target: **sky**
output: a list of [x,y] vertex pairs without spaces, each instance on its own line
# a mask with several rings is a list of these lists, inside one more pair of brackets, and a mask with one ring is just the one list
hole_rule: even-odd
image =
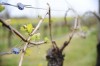
[[[98,0],[0,0],[0,2],[5,2],[15,5],[20,2],[20,3],[28,5],[32,5],[34,7],[46,8],[47,10],[48,5],[47,7],[47,3],[49,3],[51,7],[52,11],[51,9],[52,16],[56,17],[60,16],[64,16],[65,12],[68,8],[74,8],[77,12],[78,14],[82,14],[87,11],[93,11],[98,12]],[[6,9],[9,13],[11,17],[17,17],[21,16],[32,17],[37,17],[39,15],[43,16],[45,14],[46,10],[39,10],[28,8],[23,9],[25,10],[19,10],[18,8],[10,6],[5,6]],[[71,12],[70,11],[69,15],[73,14]],[[55,10],[59,10],[57,11],[53,11]],[[59,11],[60,10],[64,10],[63,11]]]

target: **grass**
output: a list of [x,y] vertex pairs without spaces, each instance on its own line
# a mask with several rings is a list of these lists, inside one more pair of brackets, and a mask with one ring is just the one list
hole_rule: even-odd
[[[18,25],[31,23],[35,24],[35,23],[39,22],[39,19],[35,18],[31,19],[26,18],[28,19],[24,18],[18,19],[20,18],[16,19],[11,19],[11,23],[9,24],[14,25]],[[59,22],[65,20],[62,18],[52,18],[52,22]],[[48,21],[48,18],[45,18],[43,22],[44,23],[48,23],[49,19]]]
[[96,43],[97,45],[96,40],[94,36],[90,36],[87,38],[82,40],[78,38],[78,39],[73,40],[70,45],[67,49],[68,49],[70,50],[65,50],[66,53],[64,54],[67,54],[65,58],[66,59],[65,62],[65,66],[67,65],[68,66],[95,66],[96,58]]
[[[96,58],[96,44],[97,42],[96,35],[94,34],[89,36],[85,39],[79,38],[74,38],[68,46],[64,51],[65,57],[64,66],[95,66]],[[49,44],[43,44],[45,45],[38,46],[31,48],[32,50],[32,54],[29,56],[24,56],[23,66],[37,66],[41,65],[43,66],[47,66],[47,62],[45,56],[46,56],[46,52],[49,48],[51,45]],[[11,66],[15,65],[13,66],[18,66],[19,58],[20,60],[20,55],[7,55],[2,57],[4,64],[4,66]],[[61,46],[66,39],[66,37],[62,37],[62,38],[56,40],[59,46]]]
[[[66,48],[63,53],[65,54],[64,66],[95,66],[96,60],[96,46],[97,42],[96,35],[98,33],[94,32],[85,39],[79,38],[81,37],[77,38],[74,38],[71,42]],[[24,56],[23,66],[47,66],[47,62],[45,57],[46,55],[47,50],[50,48],[51,44],[46,44],[39,46],[33,46],[35,47],[31,48],[32,52],[32,54],[29,55],[31,56]],[[20,59],[20,56],[21,54],[17,55],[8,55],[2,56],[3,66],[18,66],[18,63]],[[54,33],[53,37],[55,38],[57,39],[55,39],[57,43],[59,46],[60,47],[63,43],[66,39],[67,40],[65,33],[69,30],[64,31],[66,30],[61,28],[62,27],[58,27],[53,30],[56,31],[52,33]],[[7,31],[5,32],[4,33],[1,29],[0,32],[0,37],[3,37],[1,38],[0,39],[0,52],[1,50],[3,51],[12,50],[10,49],[12,48],[8,49],[7,44]],[[19,29],[18,25],[23,25],[24,22],[24,24],[33,23],[31,22],[29,22],[33,20],[28,20],[22,19],[18,20],[17,19],[13,19],[11,25],[15,27],[18,27]],[[12,42],[14,47],[15,46],[17,45],[17,47],[22,45],[23,43],[22,41],[21,43],[18,37],[16,39],[16,36],[13,36],[12,38],[13,40]],[[44,28],[44,36],[46,36],[46,34],[49,35],[48,33],[48,29],[47,32]],[[39,21],[35,20],[33,22],[34,23],[36,24]],[[43,32],[43,28],[39,29],[42,31],[40,32]],[[54,17],[53,20],[57,21],[56,17],[55,19]],[[47,19],[44,21],[47,22]],[[15,22],[16,20],[19,22]],[[5,35],[1,35],[3,34],[5,33]],[[58,37],[59,35],[59,39]],[[65,37],[62,37],[63,36]]]

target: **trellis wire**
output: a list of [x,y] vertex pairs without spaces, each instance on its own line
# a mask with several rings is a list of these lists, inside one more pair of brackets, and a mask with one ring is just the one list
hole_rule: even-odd
[[[49,10],[45,8],[34,7],[30,5],[26,5],[21,3],[17,3],[17,5],[10,4],[10,3],[3,2],[1,3],[0,4],[0,5],[4,5],[11,6],[18,8],[20,10],[24,10],[24,8],[29,8],[36,9],[45,10]],[[61,10],[51,9],[51,11],[61,11],[66,12],[67,8],[66,10]],[[4,52],[0,54],[0,55],[9,54],[13,54],[10,52]],[[70,8],[74,10],[72,7]]]
[[[36,9],[45,10],[49,10],[45,8],[35,7],[34,7],[30,5],[26,5],[21,3],[17,3],[17,5],[10,4],[8,3],[3,2],[1,3],[0,4],[1,5],[6,5],[15,7],[19,9],[19,10],[23,10],[25,8],[29,8]],[[51,9],[51,11],[64,11],[65,12],[67,10],[61,10]]]

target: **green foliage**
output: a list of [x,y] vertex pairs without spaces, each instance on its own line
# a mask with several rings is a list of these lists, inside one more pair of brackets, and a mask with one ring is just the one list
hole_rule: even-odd
[[[97,38],[96,40],[96,35],[92,35],[88,37],[85,39],[79,38],[75,38],[72,40],[70,45],[64,50],[65,56],[64,60],[65,58],[64,65],[62,66],[95,66],[96,58],[96,44]],[[40,62],[41,64],[42,62],[42,66],[47,66],[47,63],[45,59],[45,54],[48,49],[49,47],[50,49],[51,44],[45,44],[47,45],[43,45],[39,46],[39,50],[38,49],[37,51],[37,47],[31,48],[32,52],[32,55],[31,53],[29,57],[29,55],[24,57],[25,60],[23,62],[23,66],[33,66],[31,65],[35,66],[39,66],[39,65],[41,66]],[[20,57],[20,55],[16,56],[17,55],[5,55],[7,56],[3,56],[2,58],[5,65],[3,66],[14,66],[12,65],[17,66],[18,64],[19,63],[15,63],[19,61]],[[60,39],[55,39],[57,42],[59,46],[63,44],[62,43],[66,40],[66,37],[60,37]],[[38,55],[38,51],[41,53],[39,54]]]
[[0,12],[4,10],[5,9],[3,5],[2,7],[0,4]]
[[88,31],[88,27],[84,26],[82,26],[81,29],[86,32]]
[[27,48],[25,52],[25,55],[28,56],[32,54],[32,50],[29,48]]
[[45,36],[44,41],[47,43],[49,43],[50,40],[46,37]]
[[94,35],[92,35],[88,37],[85,39],[78,38],[73,40],[72,41],[69,47],[66,48],[65,52],[68,52],[66,53],[67,55],[65,57],[66,61],[65,59],[65,62],[68,62],[63,65],[66,66],[66,65],[69,66],[95,66],[96,56],[96,46],[97,42],[96,38],[96,34]]
[[74,18],[70,17],[65,18],[69,21],[70,21]]
[[21,31],[26,31],[26,25],[25,25],[21,27],[20,28]]
[[2,26],[2,23],[0,23],[0,26]]
[[21,27],[20,28],[21,31],[26,31],[29,35],[31,33],[34,28],[33,28],[32,24],[28,24],[26,25],[25,25]]
[[40,39],[40,33],[38,33],[34,34],[31,38],[31,40],[35,40],[33,41],[38,40]]
[[32,24],[28,24],[26,28],[29,34],[30,33],[31,33],[34,28],[33,28]]
[[[72,40],[71,44],[65,49],[65,54],[67,55],[65,56],[64,66],[93,66],[95,64],[95,57],[97,56],[95,55],[96,53],[95,53],[96,52],[95,49],[96,47],[95,46],[96,44],[95,43],[96,43],[95,33],[84,40],[85,39],[77,38]],[[45,53],[50,46],[48,46],[52,44],[42,45],[39,47],[41,50],[38,51],[41,52],[39,55],[37,50],[37,47],[35,47],[30,50],[29,48],[28,49],[26,49],[26,54],[28,57],[25,57],[25,61],[23,61],[23,66],[32,66],[33,64],[34,66],[41,66],[41,64],[39,64],[39,62],[43,63],[42,66],[47,66],[46,60],[44,58],[45,57]],[[18,55],[18,57],[14,56],[14,55],[8,55],[8,56],[5,56],[3,57],[3,62],[4,62],[5,66],[13,66],[14,64],[16,66],[18,65],[18,63],[15,63],[19,61],[19,58],[18,57],[21,57]],[[62,45],[63,41],[65,41],[66,39],[65,37],[61,37],[59,39],[56,39],[59,46],[60,44]],[[26,30],[27,29],[27,27],[26,27],[27,25],[24,25],[25,26],[20,28],[22,31],[25,31],[25,33],[28,33],[29,34],[29,32]],[[35,34],[32,36],[33,38],[32,40],[38,40],[36,39],[37,38],[37,36],[39,37],[39,34],[36,33],[36,34]],[[11,22],[14,23],[15,25],[18,25],[18,24],[23,24],[24,21],[27,21],[25,20],[23,21],[23,20],[19,22]],[[44,41],[48,42],[50,40],[46,37],[44,38]],[[61,32],[61,31],[59,31],[59,30],[57,26],[57,29],[58,31],[55,31],[56,33],[55,33],[56,34],[58,33],[58,31]],[[18,40],[15,41],[13,41],[14,44],[18,42]],[[60,33],[59,35],[62,35],[62,34],[64,35],[63,33]],[[3,43],[1,43],[1,45],[5,45]],[[86,28],[84,29],[84,28],[81,29],[86,30]],[[47,33],[47,32],[44,31],[45,32],[44,34]],[[35,35],[35,38],[34,38],[34,35]],[[11,59],[11,58],[14,58],[14,59]],[[2,42],[2,40],[0,40]],[[31,53],[33,54],[31,55]],[[10,62],[9,60],[11,60]],[[43,30],[40,30],[43,31]],[[55,30],[55,28],[54,29]],[[42,36],[40,35],[40,36]],[[32,51],[32,50],[34,50]],[[31,24],[32,25],[32,24]],[[24,27],[25,27],[25,28]],[[25,29],[26,28],[26,29]],[[28,28],[29,29],[29,28]],[[34,29],[34,28],[33,28]],[[62,28],[61,28],[62,29]],[[65,31],[65,30],[64,30]],[[31,31],[30,31],[31,32]],[[64,32],[65,33],[65,32]],[[37,35],[36,35],[37,34]],[[4,37],[3,37],[4,38]],[[7,40],[7,39],[6,39]],[[79,49],[80,49],[80,50]],[[92,50],[91,50],[92,49]],[[66,53],[67,52],[67,53]],[[30,56],[29,56],[30,55]],[[8,59],[9,59],[9,60]],[[81,60],[80,60],[81,59]],[[66,63],[67,62],[67,63]],[[7,64],[8,63],[8,64]]]

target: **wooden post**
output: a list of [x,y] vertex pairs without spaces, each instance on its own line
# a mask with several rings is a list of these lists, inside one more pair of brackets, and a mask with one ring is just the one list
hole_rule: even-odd
[[[100,66],[100,21],[98,24],[98,38],[97,51],[97,59],[96,66]],[[99,17],[100,15],[100,0],[98,0],[99,7],[98,11],[99,9]]]

